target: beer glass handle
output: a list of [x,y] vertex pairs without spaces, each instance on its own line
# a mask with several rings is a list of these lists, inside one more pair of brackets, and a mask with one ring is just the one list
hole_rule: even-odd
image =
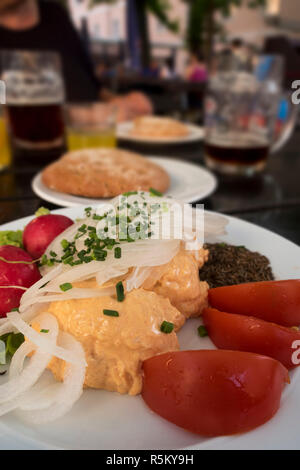
[[292,103],[290,94],[287,93],[282,95],[278,109],[277,122],[282,122],[282,128],[278,136],[276,136],[271,146],[271,153],[274,153],[280,150],[286,143],[290,138],[293,132],[297,122],[298,114],[298,106]]

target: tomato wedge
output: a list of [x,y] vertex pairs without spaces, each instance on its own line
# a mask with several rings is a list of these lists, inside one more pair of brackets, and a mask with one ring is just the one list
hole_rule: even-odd
[[196,351],[180,351],[167,353],[150,358],[143,362],[144,378],[142,396],[147,405],[154,411],[167,420],[185,429],[204,436],[213,436],[228,435],[248,431],[266,422],[275,414],[279,407],[281,395],[285,383],[289,382],[288,373],[282,364],[271,358],[251,353],[219,350],[200,350]]
[[222,312],[211,308],[206,308],[203,313],[203,321],[211,340],[219,349],[225,349],[251,352],[268,356],[278,360],[288,369],[292,369],[298,365],[293,360],[293,355],[295,352],[293,345],[294,341],[299,341],[300,347],[300,332],[272,323],[267,322],[257,318]]
[[284,280],[282,281],[268,281],[215,288],[209,290],[209,302],[212,307],[222,311],[244,315],[252,316],[284,326],[296,326],[300,325],[300,280]]

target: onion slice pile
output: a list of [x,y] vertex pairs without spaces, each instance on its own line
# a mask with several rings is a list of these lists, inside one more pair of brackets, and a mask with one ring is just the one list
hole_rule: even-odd
[[[20,410],[18,414],[22,419],[31,424],[38,425],[47,423],[56,420],[60,418],[70,411],[73,406],[79,399],[83,391],[83,387],[85,376],[85,366],[83,365],[85,356],[81,344],[75,340],[72,336],[67,333],[60,333],[58,339],[61,347],[67,350],[75,356],[82,358],[78,364],[67,364],[65,368],[64,379],[62,384],[50,385],[51,389],[46,397],[48,389],[41,390],[42,399],[48,399],[50,405],[46,406],[47,400],[41,403],[42,409],[37,409],[36,402],[31,399],[32,407],[29,402],[25,400],[20,406]],[[36,397],[37,401],[40,398]]]
[[[66,333],[59,333],[58,323],[55,317],[48,313],[41,314],[34,318],[43,332],[37,332],[21,319],[19,313],[13,312],[9,314],[10,323],[20,332],[27,336],[27,340],[18,349],[14,355],[10,364],[8,381],[0,385],[0,416],[17,409],[22,418],[33,424],[42,424],[59,418],[69,411],[82,394],[86,367],[85,355],[81,344],[70,335]],[[43,380],[43,375],[52,357],[57,357],[66,361],[65,374],[63,385]],[[30,353],[33,353],[29,360],[27,357]],[[38,381],[42,376],[41,382]]]

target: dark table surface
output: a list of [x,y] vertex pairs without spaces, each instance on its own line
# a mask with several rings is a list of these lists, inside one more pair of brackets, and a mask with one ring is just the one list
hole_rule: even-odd
[[[271,230],[300,245],[300,129],[297,129],[289,142],[279,153],[270,156],[266,171],[255,178],[241,178],[218,176],[219,184],[215,193],[203,201],[206,209],[233,215]],[[42,205],[50,209],[54,209],[59,207],[41,200],[34,194],[31,188],[31,181],[33,177],[43,166],[43,162],[29,163],[18,161],[9,169],[0,174],[0,224],[33,214]],[[170,156],[199,164],[203,164],[203,150],[201,142],[187,145],[147,147],[124,143],[118,143],[124,148],[138,151],[148,155]]]

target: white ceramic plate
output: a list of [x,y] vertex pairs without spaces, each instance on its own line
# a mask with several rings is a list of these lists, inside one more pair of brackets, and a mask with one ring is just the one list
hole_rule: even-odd
[[[148,409],[140,396],[135,397],[125,396],[110,392],[93,390],[85,390],[82,397],[68,415],[56,422],[38,427],[30,427],[22,424],[13,414],[0,418],[0,449],[102,449],[106,450],[143,449],[270,449],[294,449],[299,447],[300,424],[300,411],[299,400],[300,392],[299,369],[291,373],[291,384],[286,386],[283,395],[281,408],[272,420],[253,431],[233,437],[224,437],[211,439],[198,436],[185,431],[159,417]],[[228,217],[229,221],[227,236],[221,237],[223,241],[238,245],[243,245],[252,250],[256,250],[269,257],[277,279],[300,278],[300,248],[287,240],[269,231],[235,218]],[[196,332],[201,320],[194,319],[188,321],[179,334],[181,349],[205,349],[214,347],[208,338],[199,338]],[[61,209],[55,212],[74,218],[82,216],[83,208]],[[31,218],[24,218],[1,227],[1,229],[22,229]]]
[[134,125],[132,121],[128,122],[120,123],[117,127],[117,138],[123,140],[141,143],[158,145],[183,144],[195,142],[203,139],[204,135],[204,130],[202,127],[190,124],[186,124],[189,132],[185,137],[169,138],[154,138],[150,136],[148,137],[141,137],[129,135]]
[[[150,160],[159,165],[167,171],[170,177],[171,181],[170,187],[166,194],[182,201],[191,203],[205,198],[215,191],[217,184],[216,178],[211,172],[200,166],[192,163],[170,158],[158,157],[148,157]],[[107,199],[93,199],[61,193],[47,188],[42,181],[41,173],[38,173],[32,181],[32,189],[39,197],[54,204],[66,207],[73,207],[81,204],[86,206],[99,204],[100,202],[107,201]]]

